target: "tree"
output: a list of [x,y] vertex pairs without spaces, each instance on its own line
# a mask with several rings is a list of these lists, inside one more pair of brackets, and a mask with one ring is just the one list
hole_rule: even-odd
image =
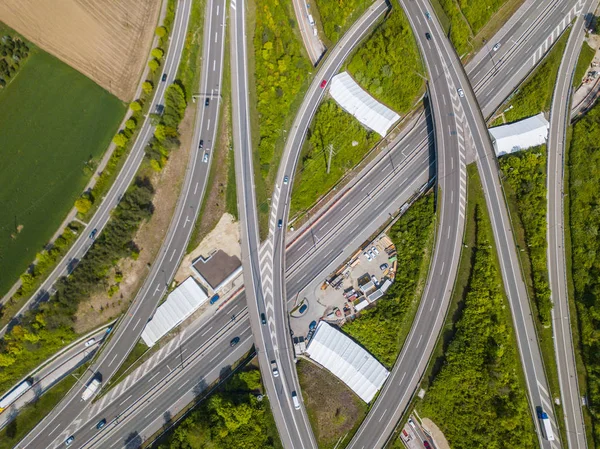
[[82,196],[75,201],[75,206],[79,213],[84,214],[88,212],[92,205],[92,202],[90,198],[86,196]]
[[125,127],[130,130],[134,130],[137,126],[137,121],[133,118],[131,118],[127,120],[125,124]]
[[158,46],[151,51],[151,55],[157,60],[161,60],[162,59],[164,55],[164,50]]
[[167,34],[167,30],[164,26],[160,26],[155,29],[155,35],[161,38],[165,37]]
[[136,100],[130,103],[130,109],[135,112],[137,112],[141,110],[142,108],[142,106],[139,100]]
[[153,59],[148,62],[149,69],[150,67],[151,72],[155,72],[160,66],[160,64],[158,60],[157,59]]
[[142,89],[146,94],[150,94],[153,90],[154,87],[151,81],[145,81],[142,85]]
[[128,140],[128,137],[122,132],[120,132],[114,136],[113,141],[118,147],[123,147],[127,144]]

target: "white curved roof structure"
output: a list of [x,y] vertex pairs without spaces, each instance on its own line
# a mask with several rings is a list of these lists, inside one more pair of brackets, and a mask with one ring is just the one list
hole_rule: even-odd
[[156,342],[176,326],[188,317],[209,299],[207,294],[192,277],[189,277],[170,294],[165,302],[159,306],[151,320],[147,324],[142,334],[142,338],[149,347],[153,346]]
[[546,143],[548,137],[549,123],[545,118],[543,113],[512,123],[488,129],[497,155],[499,156],[541,145]]
[[332,78],[330,85],[330,93],[333,98],[344,110],[352,115],[356,118],[366,127],[376,132],[381,136],[385,136],[394,123],[401,117],[395,112],[376,100],[360,87],[347,72],[342,72]]
[[365,402],[369,403],[383,384],[390,372],[369,353],[342,332],[322,320],[317,327],[316,331],[306,350],[307,355],[334,374],[350,388]]

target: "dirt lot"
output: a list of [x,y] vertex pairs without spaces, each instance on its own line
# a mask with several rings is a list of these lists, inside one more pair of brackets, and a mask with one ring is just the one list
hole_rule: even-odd
[[[188,160],[193,128],[194,106],[187,108],[186,114],[180,126],[181,138],[181,145],[179,149],[173,151],[166,166],[162,172],[153,175],[152,182],[156,190],[153,202],[155,209],[152,218],[146,223],[142,224],[134,240],[141,249],[138,260],[128,259],[120,261],[117,268],[124,275],[118,291],[111,298],[105,290],[96,294],[80,304],[75,329],[79,334],[94,328],[117,316],[126,309],[144,280],[149,271],[148,266],[154,259],[161,245],[173,215],[182,185]],[[109,284],[114,284],[114,273],[110,274]]]
[[319,448],[326,449],[333,449],[341,438],[343,442],[339,446],[344,448],[366,415],[367,405],[363,402],[343,383],[328,371],[307,360],[300,360],[297,367],[304,401],[312,428],[315,434]]
[[161,5],[159,0],[116,1],[112,0],[70,0],[50,1],[28,0],[0,0],[0,20],[20,33],[43,49],[79,71],[124,101],[131,100],[148,56]]

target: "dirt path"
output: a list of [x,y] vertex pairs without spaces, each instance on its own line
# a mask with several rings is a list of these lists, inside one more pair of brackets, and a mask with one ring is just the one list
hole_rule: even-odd
[[50,1],[28,0],[0,0],[0,20],[20,33],[40,47],[79,71],[124,101],[130,101],[134,94],[138,80],[145,65],[161,5],[159,0],[116,1],[112,0],[64,0]]

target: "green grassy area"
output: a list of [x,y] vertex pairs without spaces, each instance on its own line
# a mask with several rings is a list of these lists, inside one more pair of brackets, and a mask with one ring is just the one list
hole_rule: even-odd
[[336,377],[328,371],[307,360],[298,360],[297,369],[305,407],[319,448],[326,449],[342,448],[346,446],[367,414],[367,405],[350,389]]
[[505,117],[508,123],[523,119],[537,114],[543,111],[547,112],[550,110],[555,83],[560,64],[568,38],[570,31],[570,27],[554,45],[554,46],[539,65],[518,89],[499,109],[500,112],[504,111]]
[[344,325],[343,330],[361,344],[388,368],[392,367],[410,329],[427,276],[434,233],[434,195],[430,194],[416,201],[408,210],[392,227],[388,234],[396,246],[398,255],[396,276],[393,283],[384,297],[377,302],[375,307],[367,309],[354,321]]
[[395,6],[384,21],[378,25],[365,42],[361,44],[345,66],[348,71],[359,84],[378,100],[384,103],[399,114],[403,115],[407,113],[413,108],[416,101],[424,92],[424,80],[420,76],[426,76],[425,71],[415,39],[407,19],[401,8]]
[[77,381],[75,376],[79,377],[86,368],[87,365],[83,365],[70,375],[61,380],[34,402],[20,409],[19,413],[16,418],[0,431],[0,449],[11,449],[37,425],[43,418],[47,416],[50,412],[60,401]]
[[[328,99],[318,107],[308,133],[310,137],[305,141],[302,153],[298,164],[294,181],[290,214],[309,209],[318,198],[334,186],[344,174],[358,163],[380,138],[375,132],[369,131],[365,128],[352,116],[339,107],[333,99]],[[331,150],[331,157],[330,172],[326,173]]]
[[576,88],[580,86],[583,78],[586,74],[595,55],[595,50],[589,46],[589,45],[585,40],[582,44],[581,50],[574,74],[573,81],[573,87]]
[[177,77],[185,89],[187,103],[193,102],[191,96],[198,90],[201,74],[201,67],[203,47],[204,18],[205,8],[205,0],[194,0],[192,4],[187,33],[184,46],[181,57],[181,62],[177,73]]
[[[327,42],[324,43],[329,47],[337,42],[350,27],[362,14],[366,9],[370,6],[371,2],[364,0],[348,0],[342,1],[318,0],[311,4],[312,9],[311,13],[322,26]],[[316,12],[314,6],[316,6]]]
[[438,344],[425,377],[423,388],[427,390],[425,397],[417,406],[421,415],[430,417],[439,425],[453,448],[534,448],[537,444],[534,427],[529,408],[508,304],[504,296],[493,240],[493,236],[479,177],[474,164],[469,167],[467,226],[463,251],[449,315],[442,331],[442,337]]
[[571,320],[577,325],[574,334],[575,347],[580,349],[585,370],[580,379],[580,388],[587,397],[588,401],[586,424],[591,424],[593,438],[589,441],[597,446],[600,438],[600,353],[597,346],[600,339],[600,241],[600,193],[597,187],[600,182],[600,153],[597,148],[600,137],[600,106],[596,106],[574,124],[568,155],[568,191],[565,196],[568,200],[568,213],[567,254],[567,271],[570,275],[570,289],[577,311],[577,321],[573,315]]
[[110,142],[125,111],[125,105],[115,97],[78,72],[52,56],[32,46],[31,54],[16,77],[0,94],[0,146],[3,150],[3,163],[0,167],[0,281],[0,294],[4,294],[23,272],[52,236],[89,180],[97,163]]
[[260,393],[264,394],[259,370],[255,367],[247,367],[246,369],[234,375],[204,401],[153,447],[160,449],[189,449],[194,448],[227,449],[248,449],[252,448],[277,449],[282,448],[268,401],[265,396],[261,402],[255,396]]

